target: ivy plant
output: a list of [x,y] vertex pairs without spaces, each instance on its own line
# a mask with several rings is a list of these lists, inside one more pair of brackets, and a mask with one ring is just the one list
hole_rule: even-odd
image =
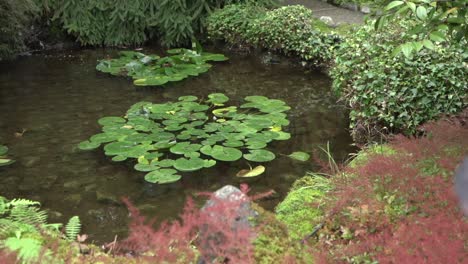
[[134,168],[139,171],[147,172],[145,180],[149,182],[163,184],[177,181],[182,177],[177,173],[195,171],[214,166],[219,162],[232,162],[242,159],[252,162],[267,162],[275,159],[276,155],[269,150],[265,149],[270,142],[277,140],[286,140],[290,138],[290,134],[283,131],[283,127],[288,126],[289,122],[285,113],[291,108],[280,100],[272,99],[262,96],[245,96],[245,103],[239,106],[227,106],[229,98],[221,93],[209,94],[205,100],[201,100],[195,96],[181,96],[177,102],[169,102],[158,104],[147,102],[140,102],[132,106],[124,117],[103,117],[97,121],[102,127],[102,132],[79,144],[79,148],[83,150],[91,150],[103,146],[106,155],[111,156],[113,161],[123,161],[129,159],[137,161]]
[[170,56],[162,57],[155,55],[146,55],[142,53],[134,51],[120,51],[120,58],[101,60],[96,67],[96,70],[118,76],[125,76],[132,77],[136,86],[156,86],[163,85],[169,82],[180,81],[191,76],[197,76],[202,73],[206,72],[211,68],[211,64],[207,63],[209,61],[224,61],[229,59],[223,55],[192,50],[180,48],[166,51]]

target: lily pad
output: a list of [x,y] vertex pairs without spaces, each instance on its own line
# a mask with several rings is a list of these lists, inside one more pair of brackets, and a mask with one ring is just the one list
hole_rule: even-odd
[[[142,53],[136,53],[129,51],[120,53],[121,57],[115,59],[101,60],[96,67],[96,70],[114,75],[127,76],[134,78],[134,85],[141,86],[156,86],[163,85],[169,82],[180,81],[191,76],[196,76],[209,70],[212,66],[206,61],[223,61],[229,59],[222,54],[204,53],[199,53],[195,51],[187,49],[173,49],[168,51],[168,56],[162,58],[156,55],[146,55]],[[193,100],[193,97],[180,99],[182,101]]]
[[79,149],[84,150],[92,150],[97,148],[101,145],[100,143],[86,140],[87,141],[80,142],[78,146]]
[[199,99],[195,96],[194,96],[188,95],[190,96],[182,96],[178,98],[179,101],[183,101],[188,102],[196,101]]
[[235,161],[241,158],[243,153],[239,150],[235,148],[225,147],[219,145],[215,145],[212,149],[210,155],[214,158],[221,161]]
[[260,175],[264,173],[265,171],[265,167],[260,165],[252,169],[245,169],[240,171],[235,175],[238,177],[255,177]]
[[0,145],[0,156],[6,155],[8,151],[8,147],[4,146],[5,145]]
[[11,164],[15,162],[15,160],[10,159],[0,158],[0,167],[2,166],[6,166]]
[[112,161],[119,162],[124,161],[128,158],[125,156],[117,155],[119,156],[114,156],[112,159]]
[[192,144],[189,142],[180,142],[170,148],[170,152],[176,154],[184,154],[194,152],[199,150],[202,146],[203,145],[197,144]]
[[222,105],[228,101],[229,101],[229,98],[225,95],[222,93],[213,93],[208,95],[209,100],[207,101],[215,105]]
[[98,120],[98,122],[99,124],[104,126],[109,125],[118,124],[122,124],[122,125],[127,122],[126,121],[124,118],[118,117],[104,117]]
[[244,158],[247,160],[255,162],[267,162],[272,160],[276,158],[275,154],[270,151],[261,149],[256,149],[258,150],[250,150],[250,153],[248,154],[244,154]]
[[143,172],[148,172],[158,170],[160,169],[160,167],[156,165],[152,164],[145,164],[137,163],[134,167],[135,170]]
[[[163,179],[161,182],[169,181],[180,179],[178,175],[162,173],[162,170],[172,167],[175,172],[180,171],[189,172],[211,167],[216,165],[217,161],[231,162],[239,160],[243,157],[247,160],[257,162],[266,162],[274,159],[276,154],[264,149],[270,141],[289,139],[291,135],[283,130],[283,125],[289,123],[286,114],[279,112],[263,113],[261,109],[270,107],[275,108],[287,107],[283,101],[260,96],[247,97],[247,108],[252,108],[244,113],[239,113],[237,106],[223,106],[229,99],[226,95],[219,93],[209,95],[207,100],[201,100],[194,96],[180,96],[176,102],[168,102],[155,104],[148,102],[142,102],[132,105],[124,117],[116,117],[102,118],[98,121],[102,126],[103,133],[96,134],[89,140],[81,142],[79,146],[82,149],[94,149],[104,144],[105,155],[112,156],[114,161],[132,160],[136,161],[135,170],[150,172],[146,177],[152,182],[158,182],[159,177],[169,177],[170,180]],[[260,171],[262,167],[243,173],[243,177],[251,177]],[[156,70],[169,75],[176,75],[175,71],[163,67]],[[139,68],[142,62],[130,65],[132,70]],[[132,58],[145,58],[138,54],[134,54]],[[146,58],[147,63],[151,64],[154,60]],[[203,60],[197,61],[198,65],[203,65]],[[178,60],[186,60],[180,54]],[[165,62],[171,63],[170,59]],[[163,156],[163,160],[158,160]]]
[[194,171],[202,169],[205,165],[205,163],[203,159],[197,158],[192,158],[188,159],[184,158],[180,158],[176,160],[175,161],[173,165],[176,170],[187,172]]
[[166,184],[175,182],[179,180],[180,180],[181,176],[177,174],[176,175],[177,171],[173,169],[159,169],[161,170],[156,170],[149,173],[145,175],[145,179],[146,181],[151,183]]
[[294,152],[289,155],[288,156],[293,159],[301,161],[307,161],[310,157],[311,156],[307,153],[303,152]]
[[204,168],[209,168],[215,166],[217,162],[215,161],[217,160],[208,159],[210,160],[204,160]]

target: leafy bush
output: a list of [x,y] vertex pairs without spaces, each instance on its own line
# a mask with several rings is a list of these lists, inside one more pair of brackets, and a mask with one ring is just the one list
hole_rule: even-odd
[[464,263],[466,259],[466,246],[468,225],[459,206],[453,187],[453,171],[466,155],[468,130],[464,121],[443,121],[425,125],[426,137],[410,138],[399,135],[392,140],[386,148],[395,151],[368,153],[366,162],[361,162],[352,168],[346,168],[346,173],[355,177],[332,177],[335,188],[327,195],[334,198],[329,200],[325,207],[330,216],[325,226],[320,232],[319,244],[315,246],[318,252],[326,252],[329,263],[335,263],[342,259],[355,260],[366,257],[370,262],[361,262],[355,261],[351,263],[374,263],[370,259],[383,263]]
[[244,45],[249,45],[249,40],[247,34],[255,20],[264,16],[267,11],[266,8],[256,5],[233,4],[225,7],[215,12],[208,17],[207,26],[208,33],[212,39],[223,39],[228,43],[241,46]]
[[19,52],[23,51],[25,48],[25,42],[28,36],[28,32],[30,24],[36,17],[39,13],[40,9],[34,0],[0,0],[0,23],[0,59],[8,58]]
[[366,25],[360,29],[343,43],[336,53],[335,67],[331,69],[331,75],[334,80],[333,87],[351,107],[350,118],[355,137],[358,141],[359,134],[372,134],[383,129],[391,132],[400,131],[411,133],[415,131],[417,126],[442,114],[455,113],[466,106],[467,76],[466,59],[468,54],[461,48],[455,45],[449,47],[435,46],[433,50],[422,50],[419,46],[419,53],[408,58],[402,54],[394,54],[396,47],[408,39],[406,22],[388,28],[385,32],[376,32],[370,24]]
[[340,38],[336,35],[328,32],[330,31],[324,23],[312,17],[312,11],[300,5],[282,7],[268,11],[257,6],[245,5],[231,5],[215,12],[208,19],[208,33],[212,38],[219,39],[223,39],[231,44],[256,46],[280,52],[289,55],[297,55],[306,60],[318,63],[330,60],[333,56],[333,51],[338,43]]
[[444,42],[448,40],[452,42],[465,42],[468,35],[468,19],[467,2],[463,0],[446,1],[428,0],[424,1],[414,0],[409,0],[405,1],[392,1],[386,6],[383,12],[376,21],[375,25],[377,29],[385,30],[385,24],[389,21],[393,21],[398,20],[404,17],[416,22],[410,30],[411,34],[418,37],[418,40],[411,39],[400,45],[398,49],[402,51],[407,56],[418,50],[421,45],[425,48],[432,49],[434,42]]
[[[67,31],[76,37],[83,45],[107,45],[112,46],[141,44],[155,36],[160,37],[160,41],[166,46],[188,45],[193,37],[203,31],[206,17],[216,8],[220,8],[226,4],[238,2],[248,2],[252,0],[197,0],[193,1],[143,0],[128,1],[122,0],[103,0],[99,1],[85,0],[57,0],[50,3],[55,14],[54,18],[59,20]],[[259,4],[270,5],[273,0],[261,0]]]

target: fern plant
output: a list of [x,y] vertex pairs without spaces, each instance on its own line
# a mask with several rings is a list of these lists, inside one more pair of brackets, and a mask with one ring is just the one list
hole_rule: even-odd
[[[42,258],[50,256],[50,250],[42,248],[47,238],[61,238],[65,236],[59,231],[63,224],[55,223],[47,223],[47,212],[40,209],[40,202],[24,199],[14,199],[9,201],[5,198],[0,196],[0,249],[6,248],[11,251],[15,251],[19,259],[24,263],[34,262],[41,255]],[[74,216],[69,221],[65,228],[66,236],[69,240],[74,240],[79,233],[81,225],[78,217]]]
[[76,240],[78,235],[79,235],[81,228],[81,224],[80,220],[78,216],[73,216],[72,219],[71,217],[65,227],[65,232],[68,239],[72,241]]

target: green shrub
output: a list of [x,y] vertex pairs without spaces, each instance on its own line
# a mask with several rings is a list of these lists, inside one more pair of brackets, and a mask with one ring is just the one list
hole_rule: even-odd
[[333,57],[333,51],[339,41],[339,36],[329,33],[330,29],[322,22],[312,17],[312,11],[300,5],[282,7],[268,11],[255,6],[243,5],[232,5],[224,8],[213,13],[208,20],[208,33],[212,38],[219,39],[223,39],[231,44],[240,45],[247,45],[264,48],[290,55],[296,55],[300,57],[304,60],[320,63],[329,60]]
[[218,39],[223,39],[228,43],[240,46],[245,45],[249,45],[247,33],[250,29],[254,21],[259,18],[264,16],[268,12],[266,8],[256,5],[233,4],[225,7],[215,12],[209,16],[207,23],[207,31],[211,38]]
[[[57,0],[52,2],[51,7],[55,12],[54,18],[60,21],[68,32],[73,35],[84,45],[105,45],[112,46],[141,44],[156,35],[164,46],[179,46],[189,44],[194,37],[203,31],[206,17],[216,8],[220,8],[227,4],[241,2],[249,2],[253,0],[197,0],[193,1],[183,0],[179,1],[157,0],[136,0],[132,1],[120,0],[102,0],[98,1],[88,0]],[[257,1],[262,5],[270,5],[274,0]]]
[[370,23],[356,32],[342,44],[336,55],[335,66],[331,71],[331,75],[334,80],[333,87],[351,107],[350,118],[356,140],[361,132],[370,133],[384,129],[388,132],[401,132],[412,133],[416,131],[417,126],[442,114],[448,114],[455,113],[466,106],[467,78],[467,68],[466,64],[467,52],[455,45],[448,47],[437,46],[432,50],[423,49],[419,48],[419,52],[408,58],[401,54],[394,55],[396,47],[408,40],[406,23],[389,27],[385,31],[375,32]]
[[40,10],[34,0],[0,0],[0,59],[9,58],[15,54],[24,50],[25,48],[25,42],[28,36],[28,30],[31,23],[37,16]]

